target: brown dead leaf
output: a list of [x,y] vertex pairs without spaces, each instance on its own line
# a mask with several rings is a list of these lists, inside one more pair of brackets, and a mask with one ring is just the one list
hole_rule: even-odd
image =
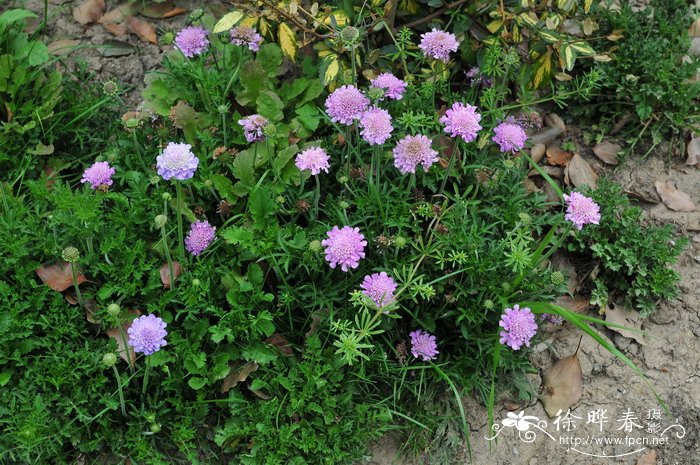
[[671,210],[682,212],[688,212],[695,211],[696,207],[689,195],[686,193],[676,189],[668,179],[664,181],[656,181],[654,184],[657,192],[661,198],[662,202]]
[[311,324],[309,330],[305,333],[305,337],[307,338],[314,334],[317,330],[321,320],[321,314],[317,312],[313,312],[311,315],[311,320],[312,318]]
[[72,51],[77,46],[80,44],[80,40],[66,39],[62,39],[51,42],[47,47],[48,51],[51,55],[60,56],[65,55]]
[[[551,177],[555,178],[562,179],[564,174],[564,168],[557,166],[551,166],[547,165],[540,168]],[[539,176],[540,173],[537,169],[533,169],[528,172],[528,177]]]
[[123,23],[109,23],[102,25],[107,31],[116,36],[122,36],[127,34],[126,24],[122,22]]
[[530,150],[530,155],[532,159],[535,163],[539,163],[539,162],[543,157],[545,154],[546,149],[546,145],[542,143],[538,143],[538,144],[533,145],[531,149]]
[[141,11],[141,15],[154,19],[162,19],[172,17],[187,12],[187,10],[183,8],[174,6],[173,1],[167,1],[160,3],[154,3],[152,2],[145,6]]
[[[117,351],[120,357],[128,363],[130,357],[132,366],[136,359],[136,354],[132,347],[128,347],[128,353],[125,344],[128,344],[128,330],[131,326],[132,320],[124,322],[121,326],[123,331],[124,337],[122,337],[122,331],[120,331],[118,327],[113,327],[106,330],[107,335],[115,340],[117,345]],[[140,311],[136,309],[130,309],[129,313],[137,317],[141,315]]]
[[559,413],[563,411],[567,411],[570,407],[580,400],[583,390],[582,379],[582,369],[577,355],[578,347],[575,353],[556,362],[543,376],[543,387],[544,391],[540,398],[547,413],[550,417],[554,417]]
[[590,304],[590,299],[587,297],[579,295],[572,296],[561,296],[555,301],[555,305],[562,307],[572,312],[579,313],[583,313],[589,308]]
[[576,187],[581,187],[585,185],[596,189],[598,176],[587,161],[578,154],[575,154],[565,169],[565,173],[564,182],[568,185],[572,185]]
[[444,156],[440,158],[440,163],[443,168],[447,168],[450,158],[456,154],[458,161],[459,159],[459,150],[453,139],[443,135],[437,135],[433,140],[433,147],[437,150],[439,154]]
[[686,165],[693,165],[700,169],[700,137],[694,137],[688,142],[687,149],[687,156]]
[[104,0],[86,0],[72,10],[73,16],[76,21],[81,24],[86,24],[98,21],[104,15],[105,4]]
[[[159,271],[162,284],[165,289],[170,289],[170,272],[169,267],[167,262],[160,267]],[[182,272],[182,267],[180,263],[176,261],[173,261],[173,267],[174,277],[173,281],[176,281]]]
[[551,165],[561,166],[563,167],[568,165],[574,155],[572,153],[564,151],[560,147],[553,145],[547,147],[546,152],[546,159],[548,164]]
[[251,361],[243,365],[241,365],[237,362],[230,363],[231,370],[224,380],[221,389],[221,393],[225,393],[247,379],[250,374],[258,369],[258,363]]
[[[629,309],[622,305],[615,305],[611,303],[605,310],[605,321],[614,324],[624,326],[639,331],[641,327],[642,320],[640,316],[639,312]],[[609,326],[610,329],[629,339],[633,339],[641,345],[646,345],[642,333],[620,328]]]
[[280,334],[276,333],[263,341],[274,346],[285,356],[293,356],[293,350],[290,344],[286,338]]
[[84,299],[84,303],[86,314],[86,320],[91,323],[96,324],[100,324],[101,320],[97,317],[96,318],[95,314],[98,310],[97,303],[94,299]]
[[522,408],[522,404],[518,403],[508,400],[504,400],[503,403],[504,407],[509,411],[514,411],[519,410]]
[[247,383],[248,389],[254,394],[258,397],[264,400],[269,400],[273,398],[273,396],[268,394],[263,391],[259,389],[252,389],[251,387],[251,383]]
[[602,161],[613,166],[618,164],[617,156],[622,148],[620,145],[612,143],[608,141],[604,141],[593,147],[593,151],[598,158]]
[[[35,271],[44,284],[57,291],[62,292],[73,285],[70,263],[62,261],[52,265],[43,265],[36,269]],[[77,271],[76,276],[77,283],[80,284],[86,281],[86,277]]]
[[125,19],[125,23],[127,31],[137,35],[140,39],[156,44],[158,44],[155,25],[145,20],[131,16]]
[[110,24],[121,23],[128,17],[136,14],[140,11],[141,2],[129,2],[127,3],[123,3],[103,15],[97,22],[101,24]]
[[561,117],[555,113],[548,113],[545,118],[545,122],[547,126],[552,127],[560,128],[564,134],[567,130],[566,125]]
[[527,177],[524,180],[524,182],[525,188],[528,193],[541,192],[543,191],[535,184],[535,183],[531,178]]
[[652,449],[646,453],[641,456],[640,457],[637,462],[636,465],[656,465],[657,459],[657,455],[656,450]]

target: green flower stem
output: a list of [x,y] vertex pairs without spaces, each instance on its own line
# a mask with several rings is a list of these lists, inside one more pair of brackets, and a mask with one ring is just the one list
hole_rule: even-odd
[[225,100],[231,87],[233,83],[236,79],[240,71],[243,61],[244,52],[240,49],[238,65],[232,74],[225,88],[223,96],[224,100]]
[[72,262],[70,264],[72,280],[74,288],[76,292],[77,299],[80,306],[83,306],[83,301],[81,293],[79,287],[77,279],[77,274],[75,264],[76,263]]
[[449,176],[455,162],[456,157],[458,152],[458,144],[455,144],[455,147],[450,158],[444,177],[439,190],[439,194],[442,194],[446,185]]
[[117,384],[120,403],[122,415],[126,417],[127,416],[123,391],[120,375],[116,365],[113,365],[112,367],[115,377]]
[[149,377],[151,369],[150,357],[146,356],[145,359],[146,368],[145,370],[142,388],[142,397],[145,397],[147,388],[148,386]]
[[176,190],[177,212],[178,233],[178,237],[180,253],[182,263],[184,263],[186,258],[185,254],[183,228],[182,209],[183,205],[182,192],[182,188],[179,182],[175,183]]
[[314,215],[314,219],[318,219],[319,209],[319,205],[321,193],[320,184],[320,174],[315,176],[314,175],[316,184],[315,201]]
[[175,289],[175,283],[173,262],[172,259],[167,242],[165,226],[161,228],[161,235],[164,249],[168,265],[170,276],[169,281],[170,279],[170,289]]
[[226,118],[226,114],[221,114],[222,125],[223,133],[223,141],[224,147],[227,147],[227,129]]

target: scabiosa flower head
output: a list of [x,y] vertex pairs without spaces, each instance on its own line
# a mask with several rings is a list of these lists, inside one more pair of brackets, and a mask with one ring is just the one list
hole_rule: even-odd
[[590,198],[585,196],[578,192],[572,192],[568,195],[564,194],[564,199],[567,205],[567,212],[565,216],[566,220],[571,221],[578,230],[581,230],[585,224],[599,224],[601,216],[599,210],[599,206]]
[[353,121],[359,119],[369,105],[369,99],[360,92],[355,86],[349,85],[344,85],[337,89],[329,95],[325,102],[325,106],[332,121],[348,125],[352,124]]
[[371,145],[381,144],[390,138],[393,130],[391,115],[384,109],[373,107],[361,114],[359,125],[361,129],[361,134],[364,140]]
[[110,178],[115,174],[115,169],[110,166],[108,162],[105,161],[101,162],[96,162],[84,171],[81,183],[89,183],[92,189],[105,188],[112,185],[114,181]]
[[466,105],[458,102],[453,104],[451,108],[446,111],[439,121],[445,125],[444,131],[452,137],[460,137],[466,142],[470,142],[476,139],[478,131],[482,128],[479,123],[481,116],[477,111],[476,107],[468,104]]
[[192,178],[198,166],[199,160],[191,151],[191,145],[182,143],[176,143],[170,142],[166,147],[161,155],[157,156],[157,172],[164,180],[168,180],[172,178],[179,180],[184,180]]
[[264,129],[270,122],[264,117],[258,114],[254,114],[237,121],[243,128],[245,137],[248,142],[256,142],[264,140]]
[[383,272],[365,276],[361,286],[363,294],[371,299],[379,309],[394,302],[394,292],[398,286],[391,276],[389,276],[384,272]]
[[541,315],[541,320],[545,322],[554,324],[555,325],[559,325],[563,323],[564,322],[564,318],[558,315],[557,315],[545,313]]
[[527,135],[524,129],[519,125],[512,122],[503,121],[494,130],[495,136],[491,139],[498,144],[501,152],[508,152],[515,153],[523,148],[527,139]]
[[401,100],[408,84],[390,73],[382,73],[372,80],[371,79],[371,87],[385,90],[383,95],[391,99]]
[[529,346],[532,338],[536,333],[537,329],[537,325],[535,321],[535,317],[531,310],[527,307],[520,309],[517,304],[510,308],[506,308],[502,316],[499,324],[504,330],[500,332],[500,343],[508,345],[515,350],[519,350],[523,345]]
[[263,39],[257,32],[256,30],[248,26],[243,25],[232,28],[230,32],[231,43],[235,45],[246,46],[253,52],[257,52],[261,43],[262,43]]
[[211,225],[208,221],[197,221],[191,224],[190,230],[185,240],[185,247],[187,251],[196,256],[202,253],[211,243],[214,240],[216,228]]
[[321,147],[311,147],[298,154],[295,161],[295,165],[301,170],[309,170],[312,175],[317,175],[322,171],[328,173],[329,169],[329,156]]
[[411,341],[411,352],[414,357],[421,358],[424,361],[434,360],[439,353],[437,350],[436,337],[419,329],[408,334],[410,335]]
[[421,40],[419,47],[427,58],[432,58],[440,60],[446,63],[449,61],[449,56],[450,52],[456,52],[460,43],[453,34],[433,28],[431,32],[428,32],[421,35]]
[[191,26],[183,29],[179,32],[175,38],[175,44],[185,57],[189,58],[206,53],[210,43],[207,37],[207,30],[201,27],[195,26]]
[[349,268],[358,268],[359,260],[365,257],[364,249],[367,244],[364,236],[357,227],[353,228],[346,225],[341,230],[335,225],[332,230],[327,232],[328,238],[323,240],[321,244],[325,247],[325,258],[329,263],[331,268],[336,268],[340,264],[342,272],[347,272]]
[[127,331],[129,336],[128,341],[129,346],[133,347],[135,352],[140,352],[146,355],[151,355],[167,344],[165,340],[167,333],[165,329],[167,325],[162,319],[152,314],[150,315],[144,315],[137,318],[132,322],[131,326]]
[[394,157],[394,164],[402,174],[411,173],[415,173],[416,167],[420,164],[426,172],[432,164],[438,160],[437,152],[431,148],[431,141],[428,137],[421,135],[415,136],[407,136],[399,141],[393,151]]

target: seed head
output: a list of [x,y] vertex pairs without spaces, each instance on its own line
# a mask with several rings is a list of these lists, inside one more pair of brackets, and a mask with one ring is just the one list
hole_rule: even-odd
[[109,368],[115,365],[117,361],[117,357],[115,353],[111,352],[104,354],[103,359],[102,357],[102,362],[105,367]]
[[167,224],[168,218],[166,215],[160,214],[162,215],[157,215],[154,220],[155,227],[159,229],[162,228]]
[[65,248],[64,248],[62,252],[62,257],[65,261],[70,263],[74,263],[78,261],[80,257],[80,253],[78,249],[74,247],[70,246]]

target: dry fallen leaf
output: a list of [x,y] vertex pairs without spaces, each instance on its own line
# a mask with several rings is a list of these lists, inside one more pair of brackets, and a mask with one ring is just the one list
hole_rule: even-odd
[[77,46],[80,44],[80,40],[66,39],[61,39],[50,43],[47,47],[48,51],[51,55],[58,56],[64,55],[72,51]]
[[546,143],[556,138],[562,134],[563,130],[557,127],[548,127],[542,129],[532,136],[530,140],[533,145],[540,143]]
[[[64,261],[51,265],[43,265],[36,269],[35,271],[44,284],[57,291],[62,292],[73,285],[71,268],[69,263]],[[76,277],[77,283],[80,284],[88,280],[80,272],[76,272]]]
[[608,164],[613,165],[618,165],[617,155],[621,150],[622,146],[606,141],[604,141],[593,147],[593,151],[598,158],[602,161]]
[[527,177],[524,180],[524,182],[525,188],[528,193],[541,192],[543,191],[538,187],[537,186],[531,178]]
[[561,117],[555,113],[550,113],[546,115],[545,120],[547,126],[552,127],[560,128],[564,134],[567,130],[566,125]]
[[579,313],[585,312],[589,308],[590,304],[590,299],[581,295],[577,295],[573,297],[567,296],[561,296],[555,301],[555,305],[566,309],[572,312]]
[[[169,267],[167,261],[159,269],[161,281],[165,289],[170,289],[170,272]],[[176,281],[180,275],[182,271],[182,267],[179,262],[175,261],[174,260],[173,265],[174,278],[173,281]]]
[[[616,305],[610,304],[605,310],[605,321],[611,323],[627,327],[639,331],[641,327],[642,320],[639,314],[639,312],[627,309],[624,305]],[[629,339],[633,339],[641,345],[647,345],[643,338],[643,334],[625,329],[609,326],[610,329]]]
[[293,350],[290,344],[286,338],[280,334],[276,333],[263,341],[274,346],[285,356],[293,356]]
[[585,185],[596,189],[598,176],[587,161],[578,154],[575,154],[565,169],[565,175],[564,180],[567,185],[572,185],[576,187],[581,187]]
[[547,147],[546,152],[546,159],[548,164],[551,165],[561,166],[564,167],[570,162],[574,155],[572,153],[564,151],[560,147],[553,145]]
[[109,32],[116,36],[122,36],[127,34],[126,26],[123,22],[121,23],[112,23],[104,24],[103,27]]
[[556,362],[543,376],[543,385],[544,391],[540,398],[547,413],[550,417],[554,417],[560,412],[566,411],[580,399],[583,391],[582,378],[582,369],[577,355],[579,348],[575,353]]
[[[539,168],[551,177],[555,178],[562,179],[564,174],[564,168],[557,166],[552,166],[547,165]],[[539,171],[534,168],[528,172],[528,177],[539,176],[541,175]]]
[[641,456],[640,457],[637,462],[636,465],[656,465],[657,459],[657,455],[656,450],[652,449],[646,453]]
[[132,16],[138,13],[141,5],[141,2],[130,2],[121,4],[103,15],[98,21],[100,24],[111,24],[123,22],[127,17]]
[[654,184],[657,192],[661,198],[662,201],[666,206],[672,210],[682,212],[688,212],[695,211],[696,207],[689,195],[686,193],[676,189],[668,179],[664,181],[656,181]]
[[127,31],[137,35],[140,39],[156,44],[158,43],[155,26],[149,22],[145,20],[131,16],[125,19],[125,23]]
[[166,1],[162,3],[151,3],[145,6],[141,11],[141,15],[149,18],[158,19],[163,19],[175,16],[187,12],[187,10],[183,8],[174,6],[173,1]]
[[689,142],[687,146],[687,156],[686,165],[693,165],[700,168],[700,137],[693,137]]
[[538,143],[538,144],[533,145],[530,151],[530,155],[532,159],[535,163],[539,163],[539,162],[543,157],[545,154],[546,149],[546,145],[542,143]]
[[[121,325],[124,333],[124,337],[122,337],[122,333],[117,326],[107,329],[106,334],[117,342],[117,352],[122,359],[128,362],[130,357],[132,366],[136,359],[135,351],[130,346],[128,349],[128,357],[125,343],[128,344],[128,330],[131,326],[132,322],[131,320],[125,322]],[[135,308],[128,311],[136,317],[140,316],[141,312]]]
[[73,16],[76,21],[81,24],[86,24],[97,21],[104,15],[105,4],[104,0],[86,0],[73,9]]
[[251,383],[247,383],[248,389],[254,394],[258,397],[264,400],[269,400],[273,398],[273,396],[268,394],[263,391],[259,389],[252,389],[251,387]]
[[247,379],[250,374],[258,369],[258,363],[251,361],[243,365],[236,362],[230,363],[231,370],[224,380],[221,389],[221,393],[225,393]]

